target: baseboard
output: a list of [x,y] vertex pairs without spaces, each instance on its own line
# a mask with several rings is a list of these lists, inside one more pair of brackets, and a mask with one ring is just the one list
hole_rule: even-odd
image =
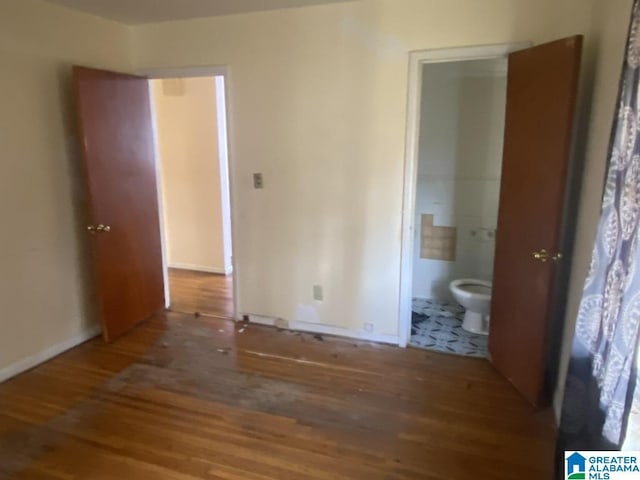
[[233,268],[231,267],[226,268],[212,267],[203,266],[190,264],[178,263],[171,263],[167,266],[170,268],[195,271],[209,273],[219,274],[224,275],[228,275],[232,274]]
[[0,369],[0,383],[29,370],[95,337],[101,333],[101,326],[95,326],[67,340],[47,348],[44,350]]
[[386,344],[399,345],[399,335],[378,334],[370,332],[358,331],[354,331],[344,328],[328,325],[311,323],[296,321],[284,321],[270,317],[249,314],[248,316],[251,323],[270,326],[275,326],[289,330],[328,335]]
[[[256,324],[268,326],[278,326],[278,320],[274,318],[270,317],[263,316],[259,315],[249,314],[245,316],[247,316],[250,323],[254,323]],[[244,318],[245,315],[240,315]]]

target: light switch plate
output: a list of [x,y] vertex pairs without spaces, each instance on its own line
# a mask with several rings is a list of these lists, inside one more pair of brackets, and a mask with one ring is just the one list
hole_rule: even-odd
[[263,177],[262,173],[254,173],[253,176],[254,188],[257,189],[262,189],[264,185],[263,184]]

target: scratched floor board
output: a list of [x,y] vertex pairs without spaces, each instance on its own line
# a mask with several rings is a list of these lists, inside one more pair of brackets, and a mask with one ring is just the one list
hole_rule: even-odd
[[180,480],[398,479],[466,480],[470,478],[550,480],[554,432],[549,412],[535,412],[486,361],[329,337],[319,337],[252,325],[239,332],[243,325],[222,319],[169,313],[156,316],[113,344],[107,345],[97,338],[0,386],[0,479]]

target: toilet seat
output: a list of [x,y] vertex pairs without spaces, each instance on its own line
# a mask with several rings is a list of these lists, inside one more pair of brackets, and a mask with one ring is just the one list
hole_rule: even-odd
[[492,283],[487,281],[476,279],[460,279],[451,282],[451,289],[456,289],[459,295],[463,297],[471,297],[471,296],[488,301],[491,299],[491,295]]

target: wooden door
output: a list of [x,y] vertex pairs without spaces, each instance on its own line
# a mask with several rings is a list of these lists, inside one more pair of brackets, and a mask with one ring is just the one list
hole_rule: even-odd
[[92,246],[98,305],[105,340],[111,341],[164,307],[163,277],[152,124],[148,83],[146,79],[133,76],[75,66],[73,70],[81,142],[90,206],[90,222],[87,226]]
[[579,78],[582,37],[576,36],[514,53],[509,58],[505,137],[496,245],[489,346],[491,361],[533,405],[542,406],[548,401],[544,378],[548,354],[547,347],[553,301],[559,287],[555,283],[560,243],[562,239],[568,170],[572,147],[574,116]]

